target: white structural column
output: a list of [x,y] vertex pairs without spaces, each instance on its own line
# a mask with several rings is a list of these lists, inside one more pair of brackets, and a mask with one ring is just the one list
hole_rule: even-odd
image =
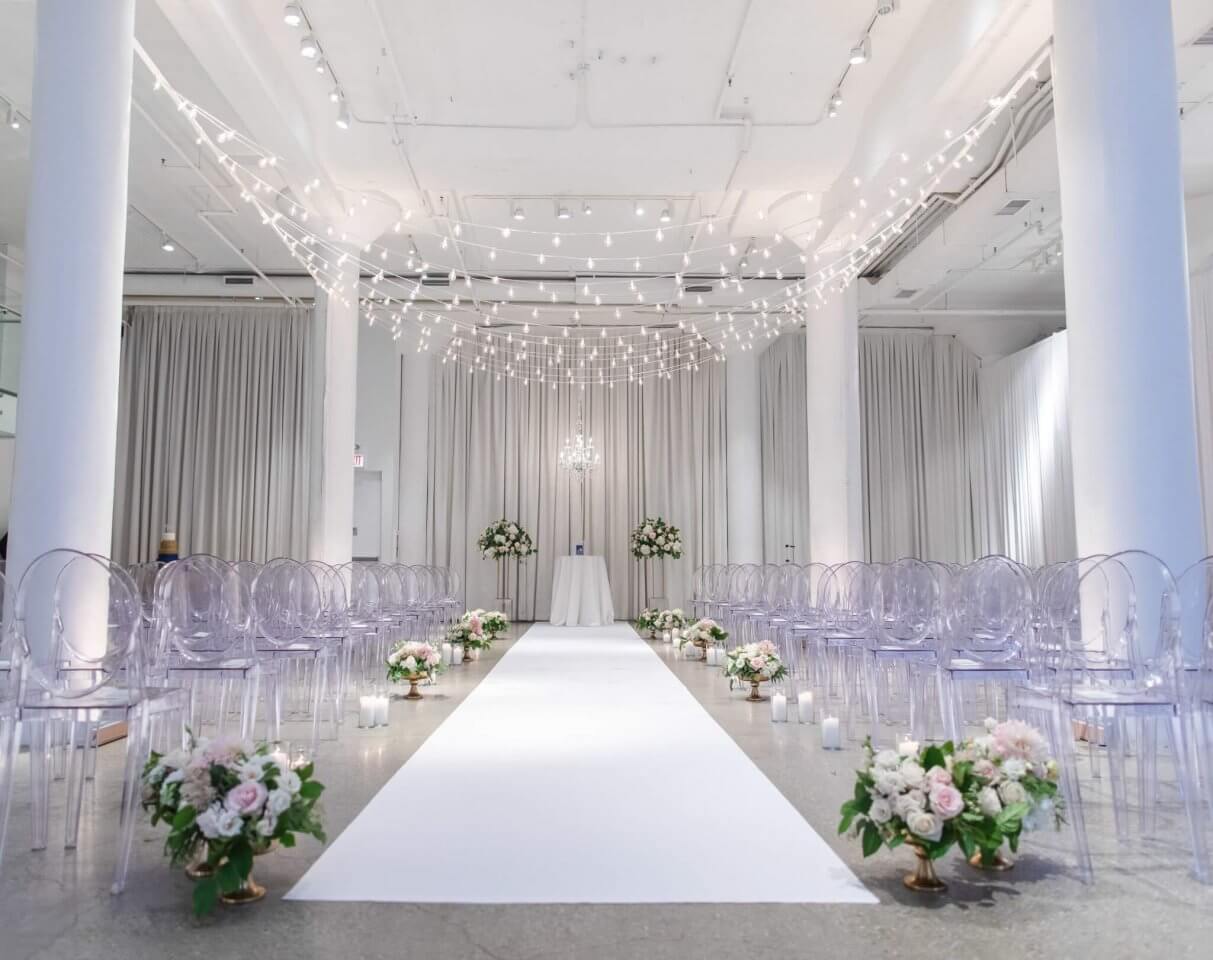
[[316,412],[318,419],[318,454],[317,487],[312,498],[311,535],[309,539],[309,557],[333,564],[348,563],[352,555],[354,498],[354,455],[356,428],[357,355],[359,324],[356,253],[351,250],[337,285],[344,289],[328,294],[318,293],[314,319],[317,346],[323,352],[317,358],[319,402]]
[[807,419],[808,429],[808,489],[810,536],[808,560],[830,564],[863,558],[862,508],[858,355],[858,309],[856,288],[852,284],[843,291],[834,293],[818,310],[808,311],[806,323]]
[[399,484],[399,561],[410,565],[427,563],[426,539],[428,472],[428,411],[433,359],[428,351],[419,351],[411,344],[405,347],[402,357]]
[[753,350],[739,350],[729,354],[726,363],[726,413],[727,517],[728,557],[731,563],[763,563],[763,521],[759,362],[759,354]]
[[1139,547],[1159,554],[1177,574],[1204,553],[1197,456],[1174,44],[1170,4],[1120,0],[1056,0],[1054,66],[1056,120],[1065,242],[1064,264],[1069,356],[1069,402],[1078,554],[1086,555]]
[[76,0],[39,0],[37,18],[24,286],[24,312],[8,578],[15,585],[31,560],[48,549],[67,547],[108,556],[111,548],[119,384],[121,313],[125,242],[135,0],[80,3]]

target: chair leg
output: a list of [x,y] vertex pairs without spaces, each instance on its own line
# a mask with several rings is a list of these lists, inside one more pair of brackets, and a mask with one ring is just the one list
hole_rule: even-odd
[[1193,874],[1200,883],[1211,883],[1211,879],[1196,781],[1192,774],[1192,766],[1184,715],[1177,711],[1171,718],[1169,729],[1170,744],[1188,823],[1193,862]]
[[1061,769],[1061,787],[1066,806],[1065,814],[1072,826],[1079,877],[1082,882],[1089,884],[1093,882],[1093,867],[1087,839],[1080,787],[1078,781],[1073,734],[1072,716],[1058,704],[1054,704],[1050,716],[1051,739],[1058,750]]
[[65,848],[72,849],[76,847],[78,838],[83,788],[85,761],[91,725],[84,721],[69,721],[67,728],[67,803],[65,837]]
[[37,720],[30,721],[30,746],[32,829],[32,850],[41,850],[47,847],[49,827],[49,800],[51,768],[51,739],[50,720],[40,716]]
[[138,707],[128,714],[128,732],[119,833],[118,854],[111,894],[121,894],[125,886],[130,863],[141,795],[141,777],[149,751],[150,735],[150,715],[146,709]]
[[18,748],[20,741],[20,721],[15,717],[6,717],[0,720],[0,865],[2,865],[11,806],[12,792]]

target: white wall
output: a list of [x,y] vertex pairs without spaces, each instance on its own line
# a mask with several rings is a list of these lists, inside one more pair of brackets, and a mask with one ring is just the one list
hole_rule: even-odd
[[355,439],[361,453],[365,456],[364,469],[381,471],[382,481],[381,559],[391,561],[396,560],[397,458],[399,427],[399,391],[400,361],[396,343],[384,327],[368,327],[364,320],[359,331]]

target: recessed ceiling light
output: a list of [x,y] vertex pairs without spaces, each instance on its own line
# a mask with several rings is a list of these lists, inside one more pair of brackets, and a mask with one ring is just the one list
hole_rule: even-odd
[[871,55],[871,41],[870,36],[865,36],[862,41],[851,49],[849,59],[849,63],[853,65],[863,64],[869,60]]
[[306,34],[300,41],[300,53],[304,58],[313,59],[318,55],[319,47],[314,37],[310,34]]
[[293,27],[299,26],[303,21],[303,15],[301,7],[298,3],[288,3],[284,6],[283,15],[283,19],[286,24]]

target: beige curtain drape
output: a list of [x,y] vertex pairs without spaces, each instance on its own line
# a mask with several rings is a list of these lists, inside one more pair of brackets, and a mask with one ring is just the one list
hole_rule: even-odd
[[262,560],[282,555],[304,558],[307,545],[310,438],[310,309],[269,306],[176,306],[138,305],[124,310],[113,556],[127,563],[155,558],[163,526],[175,527],[182,553],[213,553],[228,559]]
[[[790,556],[800,563],[808,561],[809,531],[807,410],[805,400],[807,388],[804,331],[777,337],[760,359],[761,385],[761,422],[764,531],[764,559],[768,562],[782,562]],[[785,545],[794,545],[794,551],[786,550]]]
[[[670,604],[686,606],[695,567],[726,560],[726,484],[723,368],[718,364],[643,386],[587,387],[529,385],[444,364],[434,368],[430,399],[427,549],[433,562],[455,568],[464,576],[468,606],[492,606],[496,597],[496,565],[478,554],[476,538],[491,521],[503,517],[520,522],[533,536],[539,554],[518,565],[509,589],[518,619],[547,619],[555,558],[583,541],[587,552],[605,556],[617,618],[634,615],[643,604],[640,566],[629,554],[629,532],[645,515],[660,515],[683,531],[684,555],[680,561],[665,560],[665,596]],[[581,485],[556,465],[560,447],[574,433],[579,411],[603,461],[584,486],[584,515]]]

